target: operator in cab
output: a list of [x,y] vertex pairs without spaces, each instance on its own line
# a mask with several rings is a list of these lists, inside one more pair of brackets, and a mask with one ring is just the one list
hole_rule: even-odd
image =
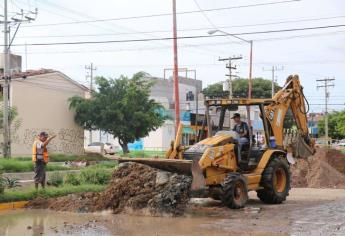
[[239,113],[235,113],[232,117],[231,119],[233,119],[235,123],[233,130],[239,134],[240,138],[237,140],[239,145],[240,150],[242,150],[243,145],[248,144],[249,142],[249,128],[247,123],[243,121],[241,121],[241,117]]

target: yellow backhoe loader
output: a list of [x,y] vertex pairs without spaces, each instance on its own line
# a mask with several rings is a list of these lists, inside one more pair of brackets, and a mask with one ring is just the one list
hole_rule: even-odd
[[[188,147],[181,145],[182,125],[178,129],[175,140],[166,154],[166,158],[119,158],[118,162],[137,162],[165,170],[193,176],[192,189],[208,188],[210,196],[221,201],[229,207],[235,209],[244,207],[248,198],[248,191],[256,191],[259,199],[266,203],[277,204],[285,201],[290,189],[290,164],[294,158],[306,158],[315,152],[313,140],[308,135],[307,114],[303,90],[297,75],[288,77],[284,86],[272,99],[244,99],[240,98],[228,99],[206,99],[205,104],[206,109],[205,120],[198,136],[202,139],[193,145]],[[231,126],[225,127],[225,114],[231,111],[237,111],[240,106],[246,107],[242,110],[247,111],[247,119],[250,114],[250,110],[256,108],[260,113],[256,118],[255,122],[261,122],[264,130],[264,142],[260,143],[250,127],[249,130],[249,143],[239,149],[237,133],[231,130]],[[296,126],[295,138],[288,143],[284,138],[283,123],[289,108],[292,112]],[[207,137],[203,136],[207,133]]]

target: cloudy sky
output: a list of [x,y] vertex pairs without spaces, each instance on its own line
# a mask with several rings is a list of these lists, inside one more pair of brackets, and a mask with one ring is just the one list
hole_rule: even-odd
[[[330,104],[344,104],[345,74],[345,2],[341,0],[230,0],[177,0],[177,10],[178,36],[198,36],[192,39],[180,39],[178,53],[179,66],[197,70],[197,76],[205,85],[224,80],[226,71],[224,62],[218,62],[219,57],[242,55],[244,60],[237,61],[237,72],[239,76],[248,77],[249,47],[247,43],[232,37],[225,37],[218,33],[211,37],[205,37],[210,29],[217,28],[254,42],[253,60],[254,64],[253,76],[271,78],[271,72],[266,70],[274,66],[285,69],[276,73],[278,83],[282,85],[288,74],[299,74],[307,96],[311,104],[311,111],[323,111],[323,90],[316,90],[316,79],[335,77],[335,87],[330,89]],[[173,67],[172,40],[144,40],[172,37],[172,0],[100,0],[96,1],[86,0],[10,0],[9,4],[12,15],[21,9],[34,11],[38,7],[38,13],[36,21],[21,26],[12,47],[12,51],[23,56],[23,67],[28,69],[49,68],[59,70],[81,83],[85,83],[85,65],[92,62],[98,67],[94,74],[117,78],[120,74],[131,75],[138,71],[145,71],[155,76],[163,77],[163,69]],[[88,42],[106,41],[118,41],[107,43],[57,45],[55,43]],[[255,33],[288,29],[305,29],[285,32]],[[344,105],[330,105],[334,109],[343,109]],[[27,46],[27,64],[25,60],[25,42]],[[31,45],[48,43],[53,45]],[[304,28],[324,27],[317,29],[308,29]]]

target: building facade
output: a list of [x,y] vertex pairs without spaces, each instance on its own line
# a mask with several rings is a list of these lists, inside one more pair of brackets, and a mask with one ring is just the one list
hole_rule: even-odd
[[[175,117],[174,108],[175,102],[173,90],[174,85],[172,77],[167,79],[152,76],[148,76],[144,78],[153,83],[149,97],[162,104],[165,109],[165,115],[169,117],[160,128],[149,133],[149,135],[129,145],[130,150],[136,149],[154,150],[166,150],[170,147],[171,141],[175,139]],[[203,101],[201,100],[202,81],[183,77],[179,77],[179,94],[181,121],[188,124],[189,118],[189,114],[196,111],[196,97],[199,93],[199,106],[203,106]],[[109,134],[98,131],[92,131],[92,137],[90,142],[90,132],[85,130],[85,145],[87,145],[91,142],[108,142],[114,144],[115,146],[119,146],[117,139],[115,139]],[[201,107],[197,109],[204,109]]]
[[11,126],[11,151],[13,156],[25,156],[30,155],[33,141],[40,131],[46,131],[50,135],[57,135],[57,138],[53,140],[49,146],[49,153],[78,154],[84,154],[84,129],[74,122],[74,111],[70,110],[68,99],[76,95],[84,97],[88,95],[88,89],[84,86],[76,82],[61,72],[50,70],[38,70],[13,74],[11,83],[9,96],[10,106],[16,109],[17,115]]

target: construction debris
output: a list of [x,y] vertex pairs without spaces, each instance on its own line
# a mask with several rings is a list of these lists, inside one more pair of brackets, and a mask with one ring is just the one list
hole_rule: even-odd
[[190,197],[190,188],[192,180],[189,176],[180,175],[162,171],[137,163],[122,163],[117,170],[113,171],[112,179],[105,191],[100,193],[91,193],[73,194],[63,197],[52,199],[46,199],[38,198],[30,202],[26,207],[35,208],[42,208],[63,211],[86,212],[90,212],[106,210],[112,210],[113,213],[119,213],[123,212],[150,215],[170,215],[175,216],[183,214]]
[[345,188],[345,155],[338,150],[323,148],[318,148],[315,155],[312,156],[307,159],[299,159],[296,164],[292,165],[291,169],[292,171],[292,187],[300,187],[323,188]]

